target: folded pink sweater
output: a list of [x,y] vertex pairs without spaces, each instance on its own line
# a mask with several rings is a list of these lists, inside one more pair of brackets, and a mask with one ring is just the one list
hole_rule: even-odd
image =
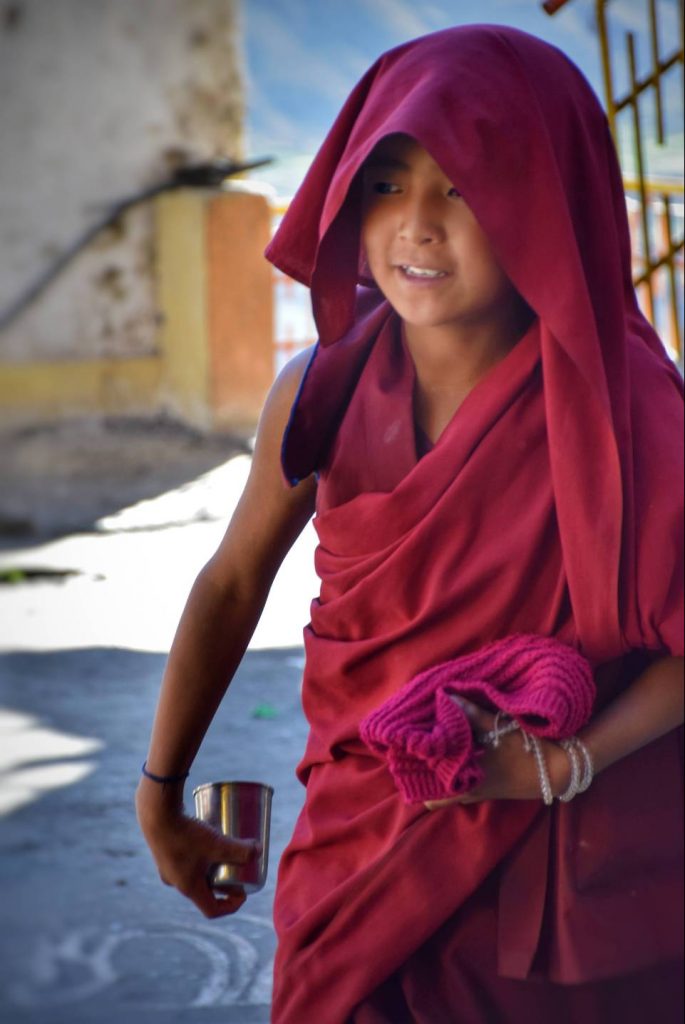
[[526,732],[550,739],[561,739],[574,735],[590,718],[596,691],[590,664],[580,653],[555,639],[534,635],[514,635],[422,672],[361,722],[360,735],[369,748],[385,757],[398,789],[407,803],[446,798],[467,792],[481,781],[484,775],[477,761],[482,750],[476,743],[466,713],[450,696],[462,696],[492,711],[500,710],[513,718]]

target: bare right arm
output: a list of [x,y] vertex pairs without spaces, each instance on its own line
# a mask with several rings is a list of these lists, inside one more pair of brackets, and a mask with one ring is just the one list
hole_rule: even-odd
[[[273,386],[260,421],[251,471],[244,491],[219,548],[199,574],[192,589],[178,627],[164,675],[147,758],[148,770],[160,776],[181,774],[188,770],[251,638],[279,565],[314,511],[315,481],[311,477],[290,490],[284,483],[280,467],[281,440],[309,353],[305,353],[290,362]],[[162,785],[142,777],[136,796],[137,816],[163,880],[188,896],[210,918],[235,911],[244,901],[241,893],[228,900],[217,900],[207,882],[207,873],[212,863],[247,860],[254,853],[248,844],[228,840],[183,813],[183,785]]]

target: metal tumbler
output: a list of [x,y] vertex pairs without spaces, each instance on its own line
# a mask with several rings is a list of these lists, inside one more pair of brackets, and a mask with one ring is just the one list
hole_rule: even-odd
[[255,839],[261,844],[261,854],[244,865],[222,863],[213,867],[210,880],[213,889],[219,891],[241,886],[248,895],[263,889],[267,876],[271,805],[273,793],[272,787],[261,783],[245,781],[223,781],[200,785],[193,790],[196,817],[229,837],[239,839]]

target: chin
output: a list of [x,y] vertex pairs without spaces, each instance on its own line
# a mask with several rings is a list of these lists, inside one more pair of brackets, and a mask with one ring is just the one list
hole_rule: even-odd
[[429,329],[433,328],[437,329],[462,325],[467,325],[478,321],[478,317],[470,317],[467,315],[457,315],[443,316],[427,313],[423,315],[418,314],[414,311],[406,311],[406,315],[400,308],[393,306],[395,310],[404,322],[408,325],[417,328]]

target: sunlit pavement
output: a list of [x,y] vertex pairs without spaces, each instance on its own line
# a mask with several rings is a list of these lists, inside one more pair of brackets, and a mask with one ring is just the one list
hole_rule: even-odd
[[[76,572],[61,579],[0,587],[0,651],[73,649],[94,646],[114,646],[146,651],[167,651],[188,592],[198,570],[216,548],[245,483],[250,463],[249,456],[238,456],[190,484],[101,520],[96,532],[74,536],[20,550],[3,550],[0,554],[0,571],[14,569]],[[299,540],[281,568],[250,649],[299,646],[311,599],[318,587],[313,570],[314,532],[310,525]]]
[[98,531],[28,548],[2,551],[0,568],[17,580],[0,588],[0,1022],[60,1024],[168,1021],[244,1024],[267,1022],[274,943],[271,909],[276,864],[299,807],[301,792],[292,772],[303,748],[306,730],[298,702],[302,664],[301,633],[317,583],[312,569],[313,531],[308,529],[285,562],[251,646],[193,768],[190,785],[218,778],[258,778],[275,786],[269,883],[235,918],[209,923],[177,894],[161,885],[135,823],[131,801],[147,740],[165,654],[193,577],[219,541],[250,464],[243,455],[183,488],[124,511],[100,523]]

